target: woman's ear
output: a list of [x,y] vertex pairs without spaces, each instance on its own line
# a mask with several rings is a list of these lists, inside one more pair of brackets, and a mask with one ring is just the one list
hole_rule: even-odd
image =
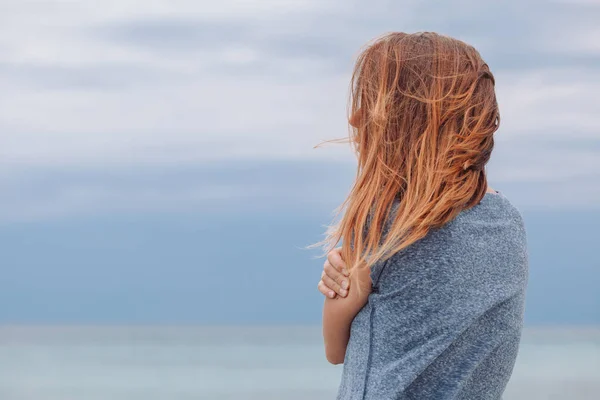
[[360,108],[357,110],[350,116],[349,121],[350,125],[356,128],[360,125],[362,117],[362,109]]

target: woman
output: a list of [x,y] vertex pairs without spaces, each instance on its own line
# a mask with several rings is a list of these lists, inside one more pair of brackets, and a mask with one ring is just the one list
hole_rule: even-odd
[[521,334],[528,269],[524,226],[520,214],[504,196],[488,187],[484,168],[490,157],[499,120],[492,73],[474,48],[460,41],[433,33],[391,33],[375,41],[359,55],[352,79],[351,110],[352,141],[359,161],[356,181],[342,208],[344,212],[338,223],[330,229],[327,242],[330,250],[342,241],[342,248],[330,251],[319,288],[326,296],[323,314],[323,332],[327,359],[334,364],[345,363],[337,399],[500,399],[513,369]]

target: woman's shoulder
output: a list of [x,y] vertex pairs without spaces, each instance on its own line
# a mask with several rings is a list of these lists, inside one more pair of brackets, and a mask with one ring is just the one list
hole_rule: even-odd
[[476,225],[484,227],[487,225],[499,225],[523,231],[524,234],[524,220],[520,211],[502,192],[487,192],[479,203],[475,206],[459,214],[454,225],[457,228],[461,223],[468,224],[476,223]]
[[412,263],[416,265],[422,265],[430,262],[434,264],[446,264],[469,265],[471,260],[487,260],[491,262],[499,253],[517,256],[526,255],[526,236],[525,227],[521,213],[501,192],[486,194],[479,204],[462,212],[453,220],[440,228],[432,230],[422,239],[391,257],[390,262],[405,265]]

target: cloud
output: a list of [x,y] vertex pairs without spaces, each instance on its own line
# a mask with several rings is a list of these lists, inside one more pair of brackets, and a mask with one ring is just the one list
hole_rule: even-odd
[[[504,183],[537,182],[554,185],[589,176],[589,171],[597,170],[599,116],[597,75],[600,65],[596,23],[600,10],[593,2],[566,3],[510,2],[495,4],[470,1],[434,5],[416,1],[397,3],[376,0],[367,5],[357,1],[160,1],[149,4],[131,0],[98,3],[85,1],[74,4],[55,2],[32,3],[13,0],[3,2],[0,17],[0,145],[0,166],[3,171],[24,171],[21,186],[35,180],[39,170],[58,171],[77,168],[82,171],[169,168],[192,168],[210,163],[295,162],[353,162],[348,148],[337,146],[314,150],[313,146],[323,140],[346,136],[346,95],[354,56],[367,40],[389,30],[436,30],[474,43],[495,72],[503,122],[498,137],[497,161],[491,170],[492,178]],[[57,194],[54,203],[72,209],[104,196],[106,203],[123,203],[119,198],[151,198],[149,188],[128,189],[108,182],[90,187],[82,180]],[[192,189],[172,195],[199,201]],[[20,186],[3,187],[15,194]],[[155,200],[166,207],[171,200]],[[557,26],[575,26],[567,31]]]
[[217,213],[242,214],[279,209],[291,212],[295,209],[314,209],[331,210],[341,202],[350,185],[355,168],[350,164],[334,162],[265,162],[248,161],[229,163],[209,163],[202,165],[176,165],[156,167],[99,167],[86,169],[31,167],[0,173],[0,223],[22,222],[70,217],[84,217],[104,215],[179,213],[192,212],[205,216]]
[[[195,164],[108,166],[76,169],[61,167],[24,167],[0,171],[0,224],[67,218],[83,218],[114,215],[134,215],[191,213],[201,217],[220,215],[243,215],[281,211],[288,214],[301,213],[315,213],[323,216],[339,205],[348,193],[355,173],[355,165],[351,162],[313,160],[263,161],[249,159],[244,161],[210,162],[201,165]],[[531,153],[525,146],[519,151],[512,150],[511,141],[501,140],[496,147],[489,170],[491,186],[505,193],[517,206],[528,209],[577,207],[594,208],[600,203],[600,187],[594,183],[600,180],[600,159],[596,156],[600,141],[589,142],[587,149],[570,148],[559,151],[550,146],[551,150]]]
[[[595,187],[594,182],[600,178],[600,160],[597,147],[600,146],[600,140],[593,142],[597,148],[583,149],[553,148],[549,149],[539,145],[528,147],[513,146],[514,142],[503,140],[496,145],[489,167],[489,175],[492,180],[502,183],[510,183],[547,184],[552,183],[565,184],[575,180],[581,182],[588,180],[586,185]],[[527,143],[526,141],[516,141],[517,145]]]
[[508,73],[500,73],[497,80],[498,87],[497,92],[501,111],[502,125],[502,133],[515,136],[534,135],[541,138],[556,137],[562,138],[566,141],[572,141],[584,137],[598,138],[598,130],[600,126],[600,106],[595,100],[600,87],[600,82],[594,78],[598,71],[585,68],[546,68],[533,71],[512,71]]

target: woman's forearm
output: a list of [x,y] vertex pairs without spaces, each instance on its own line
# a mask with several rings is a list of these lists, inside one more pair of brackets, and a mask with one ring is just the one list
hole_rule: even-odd
[[354,311],[354,307],[350,307],[346,302],[347,299],[338,297],[333,299],[329,298],[325,299],[323,311],[323,333],[326,357],[329,362],[333,364],[339,364],[343,363],[348,342],[349,341],[351,324],[353,319],[360,309]]

